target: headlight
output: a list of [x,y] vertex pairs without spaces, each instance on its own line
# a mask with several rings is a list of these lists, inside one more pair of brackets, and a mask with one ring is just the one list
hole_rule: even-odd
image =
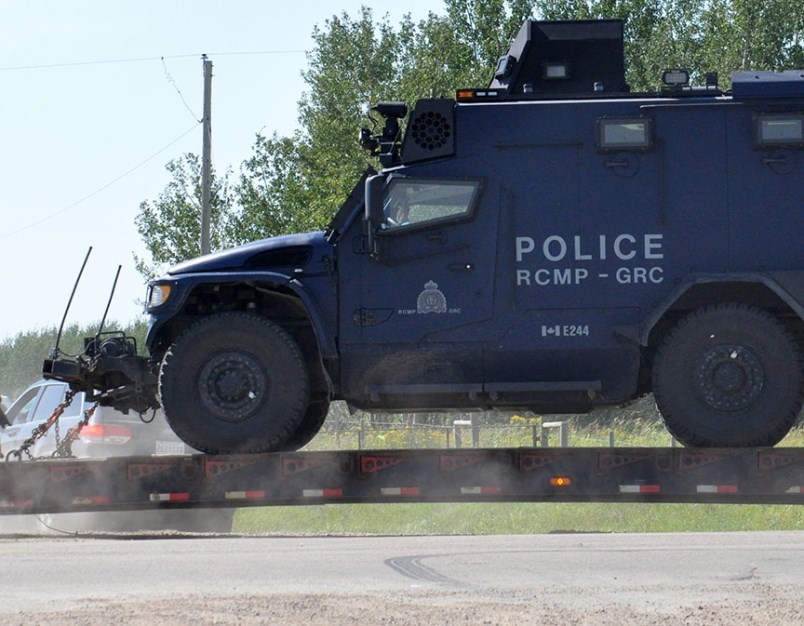
[[168,284],[154,284],[149,286],[149,288],[146,301],[148,309],[159,307],[167,301],[171,292],[171,286]]

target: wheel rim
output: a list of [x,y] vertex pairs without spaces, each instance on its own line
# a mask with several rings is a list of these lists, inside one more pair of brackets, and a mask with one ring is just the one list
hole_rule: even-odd
[[206,362],[198,377],[200,397],[205,408],[214,416],[224,421],[237,422],[245,420],[264,403],[269,390],[268,378],[265,370],[259,361],[249,354],[238,352],[227,352],[215,356]]
[[702,360],[696,370],[696,389],[700,397],[712,408],[722,411],[737,411],[747,408],[761,395],[764,385],[764,371],[761,360],[750,348],[740,345],[722,345],[710,349],[705,352]]

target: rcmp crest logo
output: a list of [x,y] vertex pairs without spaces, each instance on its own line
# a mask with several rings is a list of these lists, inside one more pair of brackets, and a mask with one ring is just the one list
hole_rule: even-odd
[[421,314],[432,313],[447,313],[447,302],[445,296],[438,288],[438,284],[431,280],[424,285],[424,290],[419,295],[417,301],[417,313]]

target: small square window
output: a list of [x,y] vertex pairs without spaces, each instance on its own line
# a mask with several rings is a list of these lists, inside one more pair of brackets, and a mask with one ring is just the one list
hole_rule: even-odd
[[755,117],[755,142],[758,147],[804,147],[804,114],[760,114]]
[[544,62],[542,68],[542,78],[546,80],[564,80],[570,78],[570,68],[568,62]]
[[649,150],[652,145],[652,131],[650,118],[600,118],[597,123],[597,147],[602,150]]

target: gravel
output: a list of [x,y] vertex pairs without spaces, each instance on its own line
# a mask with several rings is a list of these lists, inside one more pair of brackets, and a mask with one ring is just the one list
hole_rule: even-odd
[[296,625],[323,624],[337,626],[361,623],[392,626],[418,626],[425,623],[437,624],[508,625],[536,624],[552,626],[666,626],[682,624],[686,626],[778,626],[804,623],[802,604],[796,597],[800,589],[772,589],[755,586],[747,596],[764,596],[765,600],[740,600],[702,605],[697,603],[675,607],[635,607],[626,602],[596,603],[587,608],[578,608],[575,603],[557,602],[537,592],[528,598],[518,594],[507,597],[503,589],[478,599],[473,593],[456,591],[436,592],[428,591],[387,594],[313,594],[211,595],[178,596],[146,601],[102,601],[86,598],[60,610],[46,609],[2,616],[2,623],[15,624],[65,625],[114,624],[121,626],[186,625]]

